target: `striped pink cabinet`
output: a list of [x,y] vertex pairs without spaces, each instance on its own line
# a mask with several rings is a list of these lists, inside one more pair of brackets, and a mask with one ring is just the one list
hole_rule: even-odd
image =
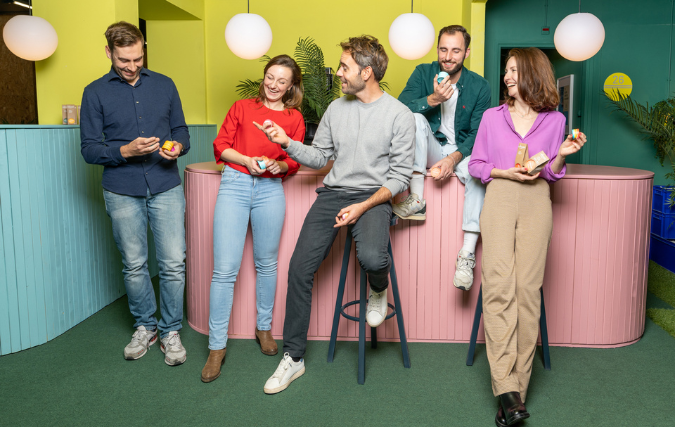
[[[567,177],[552,186],[554,230],[548,257],[544,289],[550,341],[552,345],[603,347],[627,345],[639,339],[644,330],[651,202],[652,173],[633,169],[569,164]],[[428,177],[426,183],[427,221],[401,221],[390,230],[408,340],[421,342],[468,342],[480,279],[479,273],[470,292],[457,291],[452,284],[455,256],[462,243],[463,186],[455,176],[439,185]],[[185,172],[187,239],[187,279],[188,321],[192,329],[208,334],[209,290],[213,265],[213,215],[220,179],[220,168],[213,162],[188,165]],[[286,286],[289,262],[305,216],[316,196],[315,189],[320,186],[329,166],[319,171],[304,168],[284,182],[287,206],[280,246],[278,282],[272,328],[274,338],[281,338],[285,311]],[[328,257],[316,275],[309,335],[310,339],[329,340],[346,230],[342,230],[338,236]],[[251,236],[248,232],[240,274],[236,284],[229,336],[235,338],[253,338],[255,326],[255,271],[253,261]],[[345,293],[345,301],[356,299],[358,292],[358,265],[352,253]],[[395,319],[389,319],[377,331],[380,340],[398,340],[398,333]],[[357,323],[341,321],[338,336],[342,340],[357,339]],[[480,271],[481,248],[478,244],[476,273]]]

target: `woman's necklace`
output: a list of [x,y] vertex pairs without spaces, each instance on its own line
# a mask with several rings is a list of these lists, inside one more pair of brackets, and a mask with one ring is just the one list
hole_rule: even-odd
[[529,111],[525,114],[524,115],[519,112],[515,106],[514,105],[513,110],[517,115],[526,120],[531,120],[531,118],[529,117],[531,110],[527,110]]

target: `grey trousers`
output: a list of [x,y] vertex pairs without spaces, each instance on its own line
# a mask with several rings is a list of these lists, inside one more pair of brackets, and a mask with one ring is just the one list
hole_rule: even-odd
[[[305,219],[290,262],[289,269],[285,319],[283,333],[283,351],[293,357],[301,357],[305,354],[311,312],[312,290],[314,282],[314,275],[318,270],[322,262],[326,258],[340,229],[334,228],[336,216],[342,208],[364,201],[376,192],[379,188],[363,192],[353,193],[331,190],[323,187],[316,190],[318,196]],[[367,273],[370,286],[375,292],[380,292],[388,288],[388,276],[391,262],[388,254],[389,230],[392,212],[391,202],[387,202],[376,206],[365,212],[352,227],[351,232],[356,245],[356,253],[361,268]]]

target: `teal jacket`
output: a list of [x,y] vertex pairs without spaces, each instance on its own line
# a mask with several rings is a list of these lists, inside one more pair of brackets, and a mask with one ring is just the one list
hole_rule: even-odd
[[[455,117],[455,137],[459,152],[465,157],[470,156],[472,151],[478,129],[483,113],[490,107],[491,97],[489,83],[481,76],[463,67],[461,75],[457,85],[459,92]],[[415,69],[398,99],[414,113],[419,113],[424,115],[436,137],[442,145],[447,144],[447,138],[439,129],[441,122],[441,105],[431,108],[427,102],[427,96],[433,93],[434,89],[433,84],[434,76],[440,72],[439,62],[435,61],[429,64],[418,65]]]

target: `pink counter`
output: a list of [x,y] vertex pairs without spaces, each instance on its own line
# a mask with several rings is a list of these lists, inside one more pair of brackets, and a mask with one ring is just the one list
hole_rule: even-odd
[[[563,346],[612,347],[627,345],[638,340],[644,332],[652,187],[653,173],[634,169],[569,164],[567,176],[552,186],[554,230],[547,261],[544,289],[550,344]],[[427,221],[402,221],[390,230],[408,340],[420,342],[469,342],[480,277],[478,273],[470,293],[456,290],[452,284],[455,257],[462,243],[463,186],[455,176],[441,184],[426,178]],[[185,171],[187,254],[187,279],[188,322],[193,329],[208,335],[209,290],[213,265],[213,215],[220,179],[220,167],[213,162],[188,165]],[[321,185],[329,166],[319,171],[304,168],[284,182],[287,206],[280,246],[278,282],[272,328],[273,337],[281,340],[285,307],[286,285],[289,262],[305,216],[316,196],[314,190]],[[315,279],[309,339],[329,340],[346,230],[342,230]],[[228,334],[233,338],[253,338],[255,326],[255,271],[252,254],[252,241],[249,229],[239,276],[235,286],[234,303]],[[358,265],[353,254],[345,291],[345,301],[356,300],[358,293]],[[398,340],[396,319],[389,319],[378,330],[378,340]],[[357,323],[342,321],[337,337],[343,340],[358,339]],[[480,271],[481,249],[478,245],[476,273]]]

